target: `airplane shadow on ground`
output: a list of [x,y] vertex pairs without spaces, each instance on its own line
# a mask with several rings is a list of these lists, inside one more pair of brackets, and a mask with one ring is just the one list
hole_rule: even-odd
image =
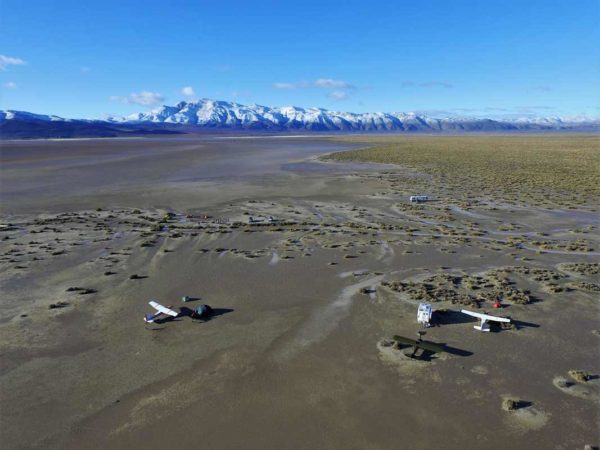
[[181,321],[181,317],[180,316],[176,317],[166,316],[168,317],[159,318],[155,319],[153,323],[161,325],[164,324],[172,322],[179,322]]
[[429,362],[433,360],[437,359],[436,353],[428,350],[419,351],[413,355],[413,349],[409,346],[400,348],[402,352],[403,350],[404,355],[422,361]]
[[[418,349],[414,356],[412,356],[414,347],[408,344],[399,344],[399,349],[404,352],[405,356],[410,356],[422,361],[430,361],[436,358],[437,352],[432,351],[427,349]],[[473,352],[449,346],[442,342],[436,343],[430,342],[441,347],[442,347],[444,352],[456,356],[467,357],[473,355]],[[431,343],[428,341],[423,341],[423,343]]]
[[230,313],[234,311],[234,309],[228,308],[213,308],[212,313],[208,316],[200,319],[193,317],[195,312],[193,309],[186,307],[180,307],[180,317],[191,317],[194,321],[207,322],[213,320],[220,316]]
[[435,326],[461,324],[465,323],[474,322],[473,318],[456,310],[438,310],[433,313],[432,320],[432,325]]
[[[202,318],[197,318],[193,317],[195,311],[193,309],[186,307],[179,308],[180,315],[176,317],[169,316],[155,319],[154,324],[161,325],[173,322],[182,322],[184,318],[188,317],[197,322],[207,322],[213,320],[218,317],[229,313],[234,311],[234,309],[228,308],[213,308],[210,316]],[[155,331],[159,331],[165,328],[161,327],[159,328],[149,328],[150,330]]]
[[533,402],[531,401],[523,400],[519,400],[515,402],[515,409],[520,409],[529,407],[533,405]]
[[398,343],[398,350],[402,352],[406,356],[422,361],[430,362],[436,358],[436,353],[425,349],[418,349],[415,353],[413,346],[406,344]]
[[[528,328],[526,327],[535,328],[539,328],[540,326],[539,324],[511,319],[511,322],[514,327],[514,330],[518,330],[522,328]],[[494,333],[498,333],[504,331],[510,331],[512,328],[505,328],[500,324],[492,322],[488,322],[490,326],[490,332]]]
[[512,323],[515,325],[516,329],[525,328],[525,327],[538,328],[541,326],[538,324],[533,323],[524,321],[517,320],[513,320]]
[[460,348],[451,347],[443,343],[439,344],[442,345],[444,349],[445,352],[455,356],[467,357],[473,355],[473,352],[467,351],[469,350],[458,349]]

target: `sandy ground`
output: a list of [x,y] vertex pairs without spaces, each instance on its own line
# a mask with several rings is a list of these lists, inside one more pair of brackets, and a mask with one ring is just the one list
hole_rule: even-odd
[[[428,186],[434,201],[418,206],[406,200],[428,178],[399,167],[318,162],[314,157],[344,147],[314,139],[216,139],[204,138],[179,139],[55,141],[3,144],[1,159],[2,216],[0,266],[0,428],[2,448],[311,448],[516,448],[570,449],[599,444],[599,401],[597,377],[600,372],[597,215],[589,210],[566,211],[498,204],[477,198],[473,205],[455,202],[443,186]],[[382,342],[396,334],[416,338],[416,305],[424,299],[448,313],[435,313],[436,325],[426,330],[425,339],[463,350],[467,356],[435,355],[428,361],[416,361]],[[142,321],[151,298],[179,310],[207,302],[217,314],[205,323],[185,316],[151,325]],[[517,328],[480,334],[460,308],[475,309],[516,319]],[[593,374],[589,382],[568,381],[572,368]],[[517,397],[523,406],[513,412],[501,409],[502,400]],[[490,298],[501,295],[505,308],[493,311]],[[183,304],[184,294],[195,300]]]

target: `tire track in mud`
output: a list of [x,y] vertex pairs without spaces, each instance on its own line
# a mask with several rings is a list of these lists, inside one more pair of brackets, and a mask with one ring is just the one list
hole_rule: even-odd
[[280,351],[275,356],[275,360],[280,363],[288,360],[300,352],[306,349],[312,345],[322,340],[335,330],[339,323],[348,316],[355,296],[363,288],[369,288],[377,284],[383,279],[384,275],[378,275],[361,281],[343,288],[333,302],[326,304],[315,310],[301,326],[292,338],[284,344]]

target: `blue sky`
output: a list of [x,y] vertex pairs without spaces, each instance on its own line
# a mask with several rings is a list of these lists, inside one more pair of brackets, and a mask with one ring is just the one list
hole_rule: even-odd
[[448,114],[483,116],[535,115],[539,116],[574,115],[600,116],[600,26],[599,1],[475,1],[402,1],[380,2],[354,1],[170,1],[78,1],[0,0],[0,87],[0,109],[13,109],[80,118],[142,111],[160,104],[174,104],[183,99],[209,98],[275,106],[314,106],[343,111],[417,111],[440,117]]

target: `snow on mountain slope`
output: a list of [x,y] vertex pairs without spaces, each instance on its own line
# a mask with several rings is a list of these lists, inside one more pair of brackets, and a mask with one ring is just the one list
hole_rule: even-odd
[[[567,129],[582,128],[600,128],[600,123],[598,119],[579,118],[569,119],[557,117],[549,118],[532,118],[528,117],[509,120],[495,120],[483,118],[433,118],[413,113],[384,113],[380,112],[368,113],[334,112],[319,108],[303,108],[294,106],[272,107],[257,105],[246,105],[230,102],[203,99],[195,102],[181,102],[173,106],[162,106],[147,112],[137,113],[124,117],[107,117],[101,122],[117,124],[174,124],[214,128],[281,130],[330,131],[473,131]],[[11,120],[34,121],[62,121],[69,120],[54,116],[40,115],[17,111],[0,111],[0,122]]]
[[142,123],[169,123],[201,126],[207,127],[277,129],[298,130],[347,131],[437,131],[450,130],[467,131],[471,130],[550,129],[559,129],[568,128],[573,125],[598,125],[598,121],[582,118],[572,121],[560,118],[522,118],[511,120],[498,120],[475,118],[433,118],[413,113],[357,113],[329,111],[321,108],[303,108],[294,106],[274,107],[255,105],[244,106],[238,103],[203,99],[196,102],[181,102],[174,107],[162,106],[148,112],[130,115],[123,119],[127,122]]
[[66,119],[56,116],[52,115],[48,115],[36,114],[23,111],[5,110],[0,112],[0,122],[7,120],[39,121],[64,121],[68,119]]

